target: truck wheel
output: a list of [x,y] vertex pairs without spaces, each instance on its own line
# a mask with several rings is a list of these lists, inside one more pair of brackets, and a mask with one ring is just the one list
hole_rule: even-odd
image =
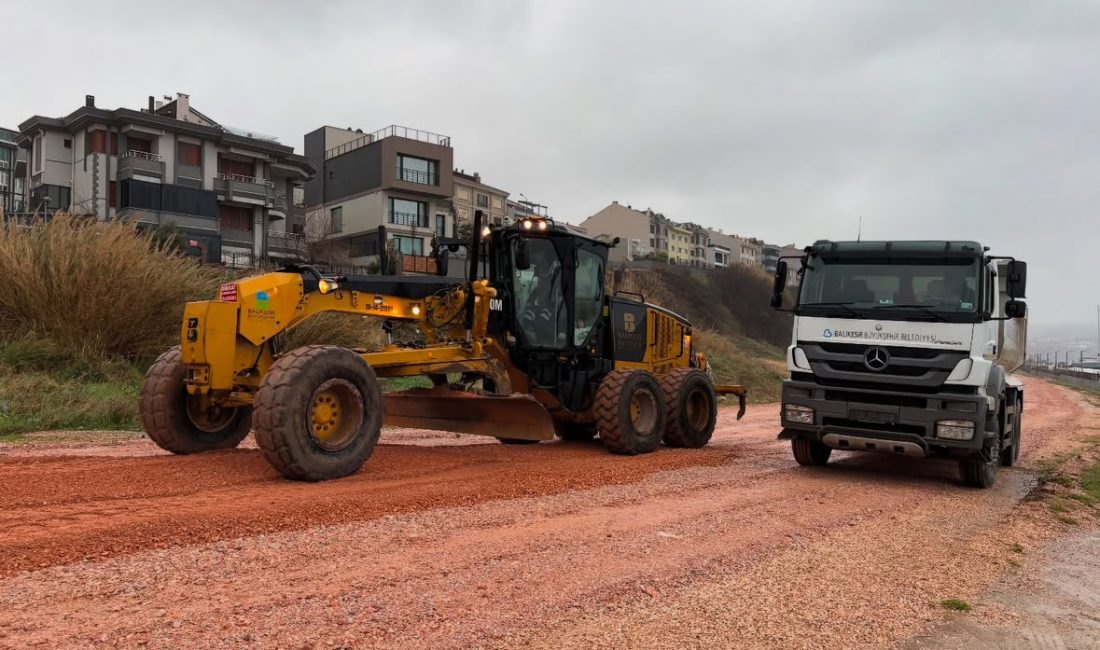
[[266,459],[286,478],[313,481],[343,477],[358,471],[373,451],[379,437],[383,418],[381,389],[374,372],[360,356],[346,348],[318,345],[297,348],[277,360],[263,380],[254,398],[254,424],[256,440]]
[[1001,450],[1000,457],[1001,465],[1008,467],[1013,466],[1018,458],[1020,450],[1022,429],[1022,399],[1017,401],[1012,434],[1010,440],[1011,446]]
[[593,439],[597,433],[597,425],[590,423],[567,422],[559,422],[555,424],[555,432],[561,439],[569,441],[588,441]]
[[143,429],[158,446],[167,451],[180,455],[236,447],[249,432],[251,425],[251,409],[245,406],[224,408],[214,406],[204,409],[200,406],[197,398],[188,394],[184,380],[186,371],[179,346],[164,352],[148,369],[141,388],[139,405]]
[[964,485],[981,489],[988,489],[994,485],[1000,458],[996,454],[991,452],[991,460],[986,460],[980,456],[976,457],[960,459],[959,466],[961,479]]
[[652,452],[657,448],[665,429],[665,408],[663,392],[655,377],[650,372],[635,370],[615,370],[606,376],[598,388],[595,407],[600,437],[605,447],[613,453],[632,455]]
[[822,466],[827,463],[831,455],[832,449],[820,442],[796,437],[791,439],[792,450],[794,457],[800,466]]
[[663,437],[664,444],[671,447],[700,448],[710,442],[716,423],[717,414],[716,397],[712,382],[704,372],[693,368],[677,368],[668,373],[660,380],[667,406],[666,425]]

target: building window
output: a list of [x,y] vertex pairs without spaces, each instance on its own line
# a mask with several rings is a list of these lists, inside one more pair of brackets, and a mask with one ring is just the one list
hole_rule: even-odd
[[330,234],[343,232],[342,206],[338,206],[330,209],[329,235]]
[[440,214],[436,214],[436,221],[435,234],[439,237],[445,237],[446,221],[446,215]]
[[248,177],[252,177],[254,171],[254,167],[252,163],[248,161],[230,159],[219,156],[218,161],[218,173]]
[[414,183],[432,185],[438,185],[438,162],[436,161],[398,154],[396,176],[398,180]]
[[651,223],[649,228],[651,234],[655,234],[656,232],[656,225]]
[[396,198],[390,198],[390,206],[389,223],[399,225],[414,227],[428,227],[427,204],[422,202]]
[[477,207],[488,207],[489,203],[489,199],[487,195],[478,193],[476,196]]
[[63,141],[63,146],[66,148],[71,149],[72,147],[72,140],[69,138],[65,138]]
[[152,141],[151,139],[134,136],[127,136],[126,142],[127,150],[152,154]]
[[252,208],[226,205],[219,205],[219,216],[220,228],[223,230],[230,230],[252,232]]
[[94,153],[107,154],[107,131],[100,129],[96,129],[88,132],[86,138],[86,155]]
[[399,236],[394,236],[393,239],[395,243],[395,249],[403,255],[408,255],[423,256],[423,240],[417,237]]
[[109,137],[110,143],[110,151],[111,155],[117,156],[119,147],[118,146],[119,137],[117,132],[111,132]]
[[201,162],[201,145],[184,142],[178,142],[177,161],[180,164],[195,166],[200,166]]
[[111,208],[117,208],[117,186],[116,181],[108,181],[108,206]]
[[650,238],[649,243],[650,241],[649,245],[651,248],[655,248],[656,246],[654,238]]

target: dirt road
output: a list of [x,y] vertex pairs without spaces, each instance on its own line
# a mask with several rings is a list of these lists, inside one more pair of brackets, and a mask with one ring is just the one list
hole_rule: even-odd
[[1003,472],[995,490],[975,491],[957,484],[954,464],[843,454],[822,470],[796,467],[786,444],[775,440],[777,407],[754,407],[740,424],[725,410],[714,442],[706,450],[668,450],[637,458],[611,457],[596,444],[558,443],[514,447],[476,438],[389,431],[363,472],[348,479],[317,485],[282,482],[253,448],[184,458],[162,455],[145,440],[106,446],[0,446],[0,647],[388,647],[863,647],[895,644],[944,619],[943,598],[973,598],[1015,565],[1010,547],[1036,548],[1053,535],[1055,524],[1020,503],[1033,483],[1037,464],[1097,434],[1098,413],[1068,390],[1033,381],[1029,385],[1022,468]]

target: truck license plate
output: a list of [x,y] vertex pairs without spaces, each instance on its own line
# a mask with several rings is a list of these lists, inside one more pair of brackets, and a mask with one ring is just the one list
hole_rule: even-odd
[[850,419],[863,422],[885,424],[893,424],[896,420],[896,414],[888,411],[878,411],[862,409],[849,409],[849,415]]

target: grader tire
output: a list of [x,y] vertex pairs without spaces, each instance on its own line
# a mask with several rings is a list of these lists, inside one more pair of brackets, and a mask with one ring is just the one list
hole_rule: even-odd
[[278,359],[264,378],[254,398],[253,424],[257,443],[269,463],[285,477],[293,480],[316,481],[339,478],[355,473],[371,455],[378,440],[383,420],[383,405],[380,385],[373,370],[359,355],[346,348],[319,345],[297,348]]
[[653,452],[657,448],[665,429],[665,413],[664,394],[655,377],[648,372],[636,370],[616,370],[607,375],[598,388],[595,408],[600,437],[605,447],[613,453],[631,455]]
[[667,413],[663,440],[666,446],[686,448],[703,448],[710,440],[716,425],[717,413],[716,395],[711,380],[703,371],[692,368],[676,368],[660,378],[665,397]]
[[143,428],[151,440],[164,450],[181,455],[236,447],[249,432],[251,424],[251,408],[239,407],[203,413],[196,412],[193,407],[193,398],[189,397],[184,382],[186,370],[179,346],[164,352],[149,368],[143,381],[140,393],[139,408]]

